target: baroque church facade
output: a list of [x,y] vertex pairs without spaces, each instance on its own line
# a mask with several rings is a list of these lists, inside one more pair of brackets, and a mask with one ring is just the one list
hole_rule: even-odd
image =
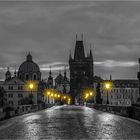
[[93,88],[93,78],[94,74],[93,63],[93,59],[92,50],[90,49],[89,55],[88,53],[86,57],[84,47],[83,36],[81,40],[77,40],[77,36],[76,38],[75,49],[74,53],[74,57],[72,57],[71,52],[69,58],[70,76],[70,93],[73,99],[73,104],[74,102],[83,103],[82,94],[83,90],[86,88]]
[[[24,105],[23,100],[26,102],[28,98],[31,94],[31,91],[25,90],[25,86],[27,81],[33,80],[34,81],[38,84],[40,82],[41,78],[41,74],[39,66],[32,60],[32,57],[30,53],[29,53],[26,58],[26,62],[25,60],[20,66],[17,73],[15,69],[15,71],[13,77],[12,74],[10,71],[9,66],[6,73],[5,74],[5,79],[0,85],[2,87],[5,89],[7,96],[7,105],[12,107],[16,110],[20,109],[20,106]],[[37,104],[37,91],[32,91],[32,100],[33,104]]]

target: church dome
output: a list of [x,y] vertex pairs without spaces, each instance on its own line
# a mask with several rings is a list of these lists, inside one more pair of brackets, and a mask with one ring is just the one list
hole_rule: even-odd
[[32,60],[32,56],[29,54],[28,53],[26,61],[21,64],[19,68],[18,72],[39,72],[40,70],[39,66],[34,62]]
[[32,60],[32,57],[30,53],[29,53],[26,58],[26,61],[21,64],[18,71],[18,76],[21,80],[25,81],[29,80],[33,80],[40,81],[41,79],[41,74],[39,66]]

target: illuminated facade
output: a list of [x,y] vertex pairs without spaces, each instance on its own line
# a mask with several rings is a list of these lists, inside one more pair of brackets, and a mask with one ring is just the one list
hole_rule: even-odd
[[27,102],[28,99],[31,98],[33,104],[37,104],[37,89],[36,91],[28,90],[24,88],[27,82],[27,81],[31,80],[36,81],[37,85],[38,84],[41,78],[41,74],[39,66],[34,62],[33,62],[31,54],[29,53],[27,56],[26,61],[21,64],[17,73],[15,69],[14,76],[12,76],[8,66],[7,72],[5,74],[5,79],[0,85],[1,86],[5,89],[7,96],[7,105],[16,108],[14,109],[18,109],[18,107],[23,105],[25,104],[31,104],[30,102],[28,103]]
[[[106,88],[105,90],[102,82],[102,86],[101,91],[102,95],[101,93],[102,100],[102,104],[106,104],[107,102],[107,95],[108,93],[108,97],[109,105],[116,106],[132,106],[130,105],[135,104],[139,96],[138,80],[111,80],[112,85],[111,90],[110,88],[107,92]],[[103,82],[105,82],[104,80]]]

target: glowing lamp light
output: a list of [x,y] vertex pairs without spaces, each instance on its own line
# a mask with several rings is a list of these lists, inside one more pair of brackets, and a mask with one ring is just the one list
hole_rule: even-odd
[[90,93],[91,97],[93,94],[91,91]]
[[47,95],[50,95],[50,92],[47,92]]
[[29,84],[29,88],[32,89],[34,88],[34,86],[31,82],[31,84]]
[[66,96],[62,97],[65,99],[66,99]]
[[69,97],[68,102],[69,105],[71,100],[71,99]]
[[110,84],[108,83],[106,83],[105,86],[106,89],[110,89]]
[[87,99],[89,95],[90,94],[86,94],[85,98]]
[[57,94],[55,94],[55,97],[57,97]]
[[60,96],[61,95],[58,95],[58,99]]
[[50,95],[53,97],[53,94]]

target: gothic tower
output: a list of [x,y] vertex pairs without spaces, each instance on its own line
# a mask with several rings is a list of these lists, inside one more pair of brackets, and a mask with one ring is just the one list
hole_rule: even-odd
[[86,56],[85,53],[84,48],[83,37],[83,35],[81,40],[77,40],[77,36],[76,39],[75,50],[74,54],[74,58],[73,59],[70,52],[70,54],[69,58],[70,76],[70,93],[73,99],[73,104],[75,101],[75,99],[78,103],[83,102],[82,97],[82,95],[83,89],[88,87],[93,88],[93,72],[94,74],[93,65],[93,59],[92,50],[90,49],[89,55]]

